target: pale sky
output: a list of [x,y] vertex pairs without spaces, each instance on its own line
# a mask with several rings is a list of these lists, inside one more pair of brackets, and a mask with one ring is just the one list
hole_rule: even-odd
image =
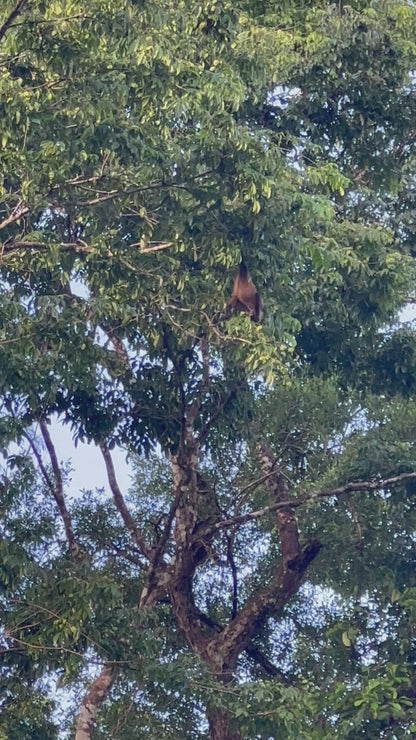
[[[51,437],[54,443],[59,462],[65,463],[70,459],[72,469],[70,491],[71,495],[77,495],[82,489],[93,490],[97,488],[105,488],[106,492],[110,494],[103,458],[98,448],[92,444],[88,445],[79,442],[75,448],[70,428],[60,423],[53,423],[50,428]],[[126,494],[131,485],[131,467],[126,461],[126,454],[116,447],[111,453],[118,483],[123,495]],[[42,455],[46,461],[46,455]]]

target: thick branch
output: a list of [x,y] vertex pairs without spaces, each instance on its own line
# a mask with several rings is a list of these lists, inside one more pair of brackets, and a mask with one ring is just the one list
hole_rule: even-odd
[[[283,672],[272,663],[254,643],[250,643],[245,649],[245,652],[248,657],[257,664],[261,666],[267,675],[278,677],[282,683],[289,685],[290,682]],[[210,627],[214,632],[218,633],[222,632],[223,628],[220,624],[200,611],[200,621]]]
[[276,504],[280,504],[276,514],[276,523],[279,533],[281,557],[281,562],[270,581],[265,587],[257,589],[247,600],[235,617],[223,630],[220,634],[214,637],[205,649],[211,666],[219,675],[234,668],[239,654],[247,648],[259,627],[271,613],[281,610],[293,594],[297,592],[307,567],[319,551],[319,543],[311,543],[301,550],[299,543],[297,522],[292,509],[287,502],[289,493],[286,479],[276,467],[273,452],[264,440],[259,449],[261,466],[267,485]]
[[220,673],[229,667],[233,668],[239,654],[246,649],[255,635],[260,625],[273,613],[280,611],[288,601],[298,590],[307,568],[319,552],[321,545],[317,542],[312,542],[307,545],[296,559],[290,562],[282,562],[267,586],[257,590],[246,602],[235,619],[230,622],[221,633],[212,639],[206,650],[210,666]]
[[24,6],[27,2],[27,0],[18,0],[15,6],[9,15],[6,20],[0,28],[0,43],[3,38],[16,17],[22,12]]
[[200,538],[193,539],[192,534],[198,519],[198,476],[197,472],[198,452],[198,445],[193,435],[193,426],[194,416],[197,406],[189,408],[185,421],[182,438],[178,454],[171,456],[172,477],[175,495],[175,507],[176,517],[174,530],[175,552],[169,567],[169,578],[167,585],[170,601],[177,623],[187,642],[196,653],[204,657],[204,647],[209,641],[212,632],[206,629],[200,619],[199,612],[194,603],[192,588],[192,581],[196,568],[206,556],[205,548],[201,545]]
[[126,527],[130,533],[132,539],[142,554],[150,560],[152,555],[152,550],[146,543],[140,533],[132,516],[127,507],[117,481],[111,455],[105,443],[101,442],[99,446],[104,459],[109,483],[113,496],[115,504],[121,516]]
[[94,680],[89,689],[82,702],[77,722],[75,740],[92,740],[93,732],[96,716],[102,704],[107,697],[114,679],[111,671],[108,666],[104,666],[98,677]]
[[76,558],[79,553],[79,548],[76,542],[74,534],[70,515],[66,506],[63,489],[63,482],[61,472],[56,453],[46,422],[40,419],[39,425],[45,445],[49,455],[54,479],[53,484],[50,479],[43,465],[39,454],[32,440],[28,437],[29,442],[33,451],[45,480],[53,495],[59,510],[64,526],[66,537],[71,555]]
[[[276,511],[276,523],[279,534],[281,555],[283,563],[290,561],[299,556],[300,552],[298,529],[297,522],[292,509],[289,505]],[[278,503],[289,499],[289,489],[286,479],[280,470],[276,468],[274,455],[271,449],[267,443],[263,441],[260,452],[260,459],[261,465],[264,475],[268,476],[266,480],[266,484],[270,491],[274,501]]]
[[[12,211],[9,216],[4,219],[0,224],[0,230],[5,228],[12,223],[13,223],[29,212],[29,208],[24,206],[19,202],[16,207]],[[5,249],[5,245],[2,245],[2,251],[6,250]]]

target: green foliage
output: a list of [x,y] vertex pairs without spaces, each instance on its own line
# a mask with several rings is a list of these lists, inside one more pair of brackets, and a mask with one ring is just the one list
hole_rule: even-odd
[[[147,611],[137,609],[148,568],[116,505],[99,492],[68,497],[68,471],[64,467],[62,487],[78,550],[71,558],[56,467],[37,438],[39,421],[70,424],[74,440],[123,447],[132,457],[137,478],[126,502],[135,524],[153,549],[164,538],[166,560],[175,546],[167,527],[173,491],[169,461],[184,441],[184,416],[196,409],[193,430],[201,442],[197,469],[207,485],[195,505],[196,526],[220,516],[243,516],[270,503],[270,492],[259,468],[257,443],[263,436],[294,498],[314,490],[342,486],[351,481],[391,477],[415,470],[415,345],[413,325],[397,328],[398,313],[413,290],[415,243],[416,10],[406,0],[327,2],[196,0],[30,0],[12,19],[13,1],[7,0],[0,11],[0,440],[3,459],[0,486],[0,619],[2,626],[0,673],[0,739],[56,738],[59,730],[72,737],[80,697],[103,662],[114,667],[115,681],[98,718],[94,738],[208,738],[206,707],[221,708],[242,737],[308,740],[402,739],[415,734],[415,481],[308,501],[296,510],[302,539],[318,538],[324,547],[305,584],[284,608],[259,625],[253,641],[263,660],[241,653],[232,685],[219,684],[189,648],[164,598]],[[195,603],[211,630],[219,630],[278,568],[282,551],[272,513],[235,528],[219,530],[208,553],[203,546],[195,579]],[[264,303],[264,320],[256,325],[243,312],[226,318],[225,309],[242,256]]]

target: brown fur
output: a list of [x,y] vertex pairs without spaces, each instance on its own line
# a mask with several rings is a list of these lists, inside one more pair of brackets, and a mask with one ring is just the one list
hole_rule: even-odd
[[258,322],[261,318],[262,309],[260,297],[254,284],[248,276],[247,268],[243,260],[240,264],[238,273],[235,279],[232,294],[227,306],[227,314],[229,315],[233,309],[245,312],[249,314],[252,321]]

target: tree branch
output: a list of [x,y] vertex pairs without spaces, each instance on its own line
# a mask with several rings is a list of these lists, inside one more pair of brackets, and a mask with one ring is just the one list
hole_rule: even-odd
[[296,559],[289,562],[283,560],[267,586],[256,590],[247,600],[235,619],[230,622],[219,635],[212,638],[206,649],[212,667],[216,667],[219,673],[234,668],[238,655],[247,648],[258,629],[260,624],[264,622],[270,614],[280,611],[288,601],[298,590],[307,568],[319,552],[320,544],[313,540],[305,546]]
[[[9,216],[4,219],[0,224],[0,230],[5,228],[12,223],[13,223],[29,212],[29,208],[25,206],[20,202],[19,202],[12,211]],[[6,250],[5,249],[5,245],[2,245],[2,251]]]
[[381,490],[408,480],[416,480],[416,472],[411,473],[405,473],[383,479],[379,478],[366,481],[355,481],[334,489],[324,489],[303,494],[295,499],[282,500],[258,510],[234,517],[201,527],[198,532],[198,536],[208,536],[219,530],[248,523],[278,510],[288,508],[299,508],[310,501],[321,498],[329,498],[347,494],[353,492],[364,491]]
[[[188,190],[191,185],[174,182],[165,182],[164,180],[160,180],[153,183],[149,183],[148,185],[136,186],[121,190],[117,190],[117,189],[105,192],[95,198],[88,201],[80,201],[76,204],[82,207],[98,205],[103,202],[114,199],[121,198],[143,192],[154,190],[181,189]],[[202,179],[208,175],[216,171],[214,170],[210,169],[202,173],[197,174],[188,180],[192,181]],[[76,187],[77,183],[72,183]]]
[[71,518],[68,510],[66,506],[63,489],[63,482],[61,472],[56,453],[46,422],[43,420],[39,420],[39,425],[46,448],[48,452],[51,464],[54,481],[53,484],[43,465],[41,458],[33,442],[28,435],[26,435],[44,478],[53,495],[61,516],[63,522],[69,550],[73,558],[79,557],[79,547],[75,539]]
[[114,677],[109,666],[104,666],[98,677],[94,680],[82,701],[80,710],[77,721],[75,740],[91,740],[95,721],[98,712],[102,704],[106,698],[114,681]]
[[149,246],[144,246],[139,242],[133,243],[128,246],[133,247],[141,247],[140,252],[141,254],[145,254],[153,252],[160,251],[169,247],[173,245],[173,242],[159,242],[155,243],[153,242],[149,242]]
[[0,43],[3,38],[14,20],[22,11],[24,7],[28,0],[18,0],[15,6],[11,12],[6,20],[0,28]]
[[111,455],[108,448],[104,442],[100,442],[99,447],[103,456],[106,468],[109,483],[113,496],[115,504],[121,516],[126,527],[139,550],[147,559],[151,560],[152,554],[152,550],[147,544],[141,535],[132,516],[127,507],[117,481]]
[[[253,661],[262,667],[266,674],[279,678],[281,682],[287,685],[291,683],[282,671],[274,665],[254,643],[250,643],[245,649],[246,655]],[[200,621],[207,625],[218,634],[223,630],[223,627],[217,622],[202,612],[200,612]]]
[[179,489],[176,493],[173,501],[170,507],[163,531],[155,549],[154,549],[151,562],[147,576],[147,582],[142,592],[139,604],[140,608],[148,607],[153,604],[157,597],[156,589],[159,587],[158,579],[158,575],[166,571],[164,564],[161,560],[163,556],[165,547],[171,533],[173,521],[179,504],[182,497],[182,490]]
[[268,659],[257,646],[251,643],[245,648],[245,652],[249,658],[262,667],[266,674],[277,678],[286,685],[290,685],[290,682],[283,672]]
[[[35,249],[44,250],[49,248],[52,246],[61,250],[74,251],[79,254],[91,254],[94,250],[84,242],[79,241],[75,242],[62,242],[58,244],[49,244],[44,242],[34,241],[7,241],[0,246],[1,255],[23,249]],[[0,224],[0,228],[2,228],[12,221],[16,220],[24,213],[21,213],[12,219],[11,216]]]
[[[281,556],[283,562],[288,562],[299,556],[300,552],[298,525],[292,507],[288,506],[276,510],[276,523],[279,533]],[[289,499],[289,489],[286,479],[280,470],[276,468],[276,461],[273,452],[267,443],[263,440],[260,447],[260,461],[263,473],[266,477],[266,485],[269,489],[275,502],[279,503]]]
[[281,504],[276,511],[276,523],[279,534],[281,558],[280,564],[267,585],[254,591],[231,622],[225,627],[221,634],[213,639],[207,650],[213,660],[217,660],[220,670],[233,669],[236,660],[241,651],[246,649],[257,631],[260,624],[264,622],[272,611],[279,611],[298,589],[307,567],[319,551],[320,547],[319,543],[309,543],[302,552],[299,544],[298,527],[292,508],[288,502],[289,492],[287,482],[280,470],[275,467],[275,457],[267,442],[263,440],[259,445],[260,464],[268,487],[276,504]]

